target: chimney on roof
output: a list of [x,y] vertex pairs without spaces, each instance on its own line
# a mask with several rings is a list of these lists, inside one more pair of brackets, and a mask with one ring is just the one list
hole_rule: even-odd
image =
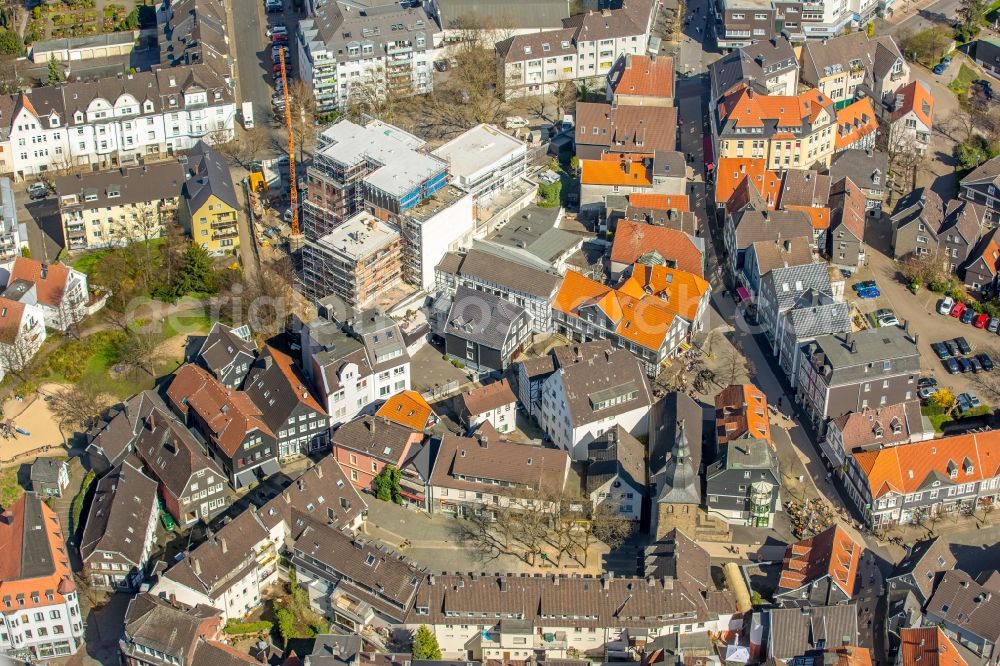
[[316,474],[317,478],[323,478],[323,469],[322,465],[317,465],[314,467]]
[[226,554],[228,551],[228,546],[227,541],[225,537],[221,537],[218,539],[223,554]]
[[196,558],[191,558],[191,566],[196,576],[201,576],[201,568],[200,561]]
[[48,264],[43,262],[41,265],[40,271],[40,275],[41,279],[46,279],[48,270]]
[[270,369],[273,363],[273,358],[269,355],[268,355],[264,357],[264,368],[266,369]]

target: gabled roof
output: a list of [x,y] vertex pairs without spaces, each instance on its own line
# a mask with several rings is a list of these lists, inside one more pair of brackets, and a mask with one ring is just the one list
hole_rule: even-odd
[[861,189],[849,178],[846,177],[834,184],[830,199],[830,204],[833,211],[833,229],[838,229],[843,226],[859,241],[864,241],[865,233],[867,206],[867,200]]
[[858,569],[863,546],[859,543],[839,525],[835,525],[814,536],[789,545],[784,558],[783,568],[778,585],[778,594],[798,589],[827,577],[849,598],[853,596],[856,588]]
[[825,646],[858,645],[858,609],[853,603],[833,606],[813,606],[802,608],[773,608],[766,611],[770,617],[769,644],[769,657],[783,661],[804,655],[808,651],[817,647],[822,640]]
[[763,240],[785,239],[813,235],[813,225],[809,216],[804,212],[797,210],[777,210],[773,211],[746,209],[734,219],[736,245],[734,250],[740,250],[748,248],[752,243]]
[[377,416],[401,425],[411,430],[419,431],[429,426],[436,418],[432,408],[419,392],[406,390],[393,395],[380,406],[376,413]]
[[676,146],[677,111],[675,107],[637,106],[613,106],[607,103],[577,102],[576,107],[576,145],[594,145],[603,146],[615,152],[633,152],[652,153],[656,151],[674,151]]
[[176,372],[167,390],[167,397],[175,411],[184,415],[193,409],[210,430],[208,434],[227,455],[234,456],[247,435],[255,429],[274,438],[274,433],[267,425],[260,410],[246,393],[226,388],[199,366],[187,363]]
[[[568,415],[573,428],[600,421],[637,409],[647,409],[651,404],[651,394],[647,378],[635,356],[625,349],[609,350],[599,354],[583,356],[570,362],[560,364],[560,368],[546,382],[563,386],[566,398]],[[622,400],[603,400],[608,395]]]
[[47,263],[25,257],[19,256],[15,258],[8,281],[8,287],[18,281],[24,281],[36,286],[37,303],[52,307],[58,307],[66,290],[69,286],[71,271],[69,267],[61,263]]
[[909,627],[900,629],[900,655],[899,662],[900,666],[968,666],[966,661],[956,647],[945,634],[939,626],[931,627]]
[[845,450],[849,452],[861,448],[871,446],[889,446],[908,441],[911,437],[923,432],[923,423],[920,412],[920,402],[915,400],[875,407],[865,407],[861,412],[850,412],[833,420],[840,431]]
[[865,97],[837,111],[836,115],[837,131],[835,139],[835,149],[842,150],[875,133],[878,129],[878,121],[870,98]]
[[172,602],[148,592],[143,592],[129,601],[124,621],[125,633],[128,641],[160,651],[177,659],[183,664],[190,663],[199,636],[214,632],[215,627],[221,623],[221,611],[206,605],[188,606],[176,601]]
[[[956,568],[957,560],[951,551],[949,543],[940,537],[917,542],[908,551],[905,557],[896,566],[890,579],[909,575],[922,596],[921,602],[925,601],[931,597],[934,589],[943,573]],[[895,585],[890,581],[890,586]]]
[[157,483],[126,461],[98,481],[88,513],[83,534],[80,541],[80,555],[86,561],[98,551],[115,553],[135,566],[143,565],[142,558],[145,548],[146,529],[157,506]]
[[981,259],[983,267],[987,269],[991,275],[996,276],[1000,267],[1000,238],[998,238],[999,230],[994,228],[985,235],[970,253],[966,265],[970,266]]
[[622,54],[618,59],[608,74],[608,86],[613,94],[635,96],[672,98],[674,94],[674,74],[673,59],[667,56],[657,56]]
[[611,251],[611,260],[616,263],[631,264],[638,262],[648,263],[642,259],[648,254],[654,252],[669,265],[678,269],[704,277],[702,252],[688,234],[672,229],[629,220],[620,220],[617,226]]
[[471,416],[479,415],[516,402],[517,398],[511,389],[508,380],[505,378],[498,381],[470,390],[462,395],[462,402],[465,414]]
[[245,328],[233,328],[217,321],[212,327],[202,344],[197,354],[198,358],[212,374],[221,380],[231,365],[241,355],[246,355],[251,359],[255,357],[257,353],[256,346],[249,340],[249,330]]
[[951,436],[928,441],[900,445],[873,451],[855,452],[854,458],[863,475],[873,499],[877,499],[891,492],[907,494],[930,488],[934,480],[946,486],[980,481],[997,475],[1000,470],[1000,430]]
[[715,197],[716,203],[724,203],[730,200],[744,181],[748,181],[765,201],[771,202],[772,208],[778,200],[778,195],[781,190],[781,175],[777,172],[768,170],[766,158],[720,158],[716,170]]
[[186,154],[189,177],[184,186],[184,194],[187,200],[188,209],[192,213],[201,209],[212,195],[231,207],[240,210],[239,202],[225,158],[217,151],[206,144],[202,139]]
[[779,241],[759,241],[752,244],[753,254],[756,259],[757,273],[762,276],[774,269],[811,263],[813,259],[811,244],[813,239],[809,236],[803,236]]
[[630,193],[627,198],[630,207],[645,208],[663,211],[675,210],[679,212],[687,212],[690,210],[689,205],[689,199],[687,195],[672,195],[657,193],[637,193]]
[[759,40],[747,46],[733,50],[709,66],[712,89],[712,99],[716,100],[740,84],[747,84],[759,88],[759,92],[766,93],[765,85],[768,78],[779,76],[784,73],[798,68],[798,61],[792,46],[787,38],[775,36],[768,40]]
[[976,636],[996,644],[1000,639],[1000,594],[983,584],[984,580],[976,581],[966,572],[959,568],[945,573],[925,609],[927,615],[932,616],[934,622],[942,620],[950,631],[958,630],[963,634]]
[[[836,153],[833,157],[829,172],[832,181],[836,182],[847,176],[856,184],[863,189],[874,189],[885,190],[888,174],[888,154],[881,151],[866,151],[858,149],[848,149]],[[877,176],[878,182],[874,182]]]
[[332,442],[334,446],[357,452],[387,463],[397,465],[405,458],[411,446],[418,444],[423,438],[422,434],[380,417],[365,415],[343,424],[333,433]]
[[933,126],[934,99],[927,85],[917,79],[900,88],[896,93],[897,103],[889,118],[894,122],[912,111],[918,121],[928,128]]
[[793,96],[757,94],[747,86],[738,87],[721,99],[718,109],[720,119],[724,122],[731,122],[734,128],[761,128],[769,121],[780,128],[802,127],[814,123],[822,112],[826,112],[831,118],[835,117],[835,109],[833,101],[817,89],[810,89]]
[[645,446],[629,433],[620,425],[616,425],[598,437],[588,445],[588,462],[585,485],[588,496],[613,479],[620,479],[634,488],[645,489],[646,482]]
[[767,396],[752,384],[735,384],[727,387],[718,393],[715,398],[715,423],[718,432],[731,440],[745,435],[772,443],[769,419]]
[[476,342],[492,349],[501,350],[515,329],[515,325],[525,314],[525,309],[492,293],[473,289],[463,284],[457,288],[448,316],[445,332],[460,338]]
[[297,408],[301,407],[315,414],[327,415],[325,411],[310,390],[309,383],[295,363],[291,356],[270,346],[265,346],[261,356],[251,368],[245,382],[244,392],[256,406],[271,432],[277,432],[287,423]]
[[305,515],[315,515],[329,524],[342,528],[351,525],[367,511],[367,504],[364,498],[349,480],[346,474],[334,455],[329,454],[294,478],[285,488],[257,511],[259,519],[270,530],[279,522],[283,520],[291,530],[293,522],[293,511]]
[[506,481],[515,492],[526,488],[554,497],[563,492],[570,464],[569,455],[563,450],[478,437],[461,437],[446,433],[442,438],[429,483],[434,486],[455,488],[483,492],[485,487],[490,492],[497,492],[494,481]]
[[[9,601],[19,609],[28,609],[65,601],[63,595],[75,592],[75,585],[59,520],[54,511],[46,505],[37,493],[29,492],[4,509],[3,518],[0,522],[0,600]],[[52,594],[52,602],[47,598]]]
[[961,180],[963,185],[992,184],[1000,188],[1000,156],[998,156],[986,161]]

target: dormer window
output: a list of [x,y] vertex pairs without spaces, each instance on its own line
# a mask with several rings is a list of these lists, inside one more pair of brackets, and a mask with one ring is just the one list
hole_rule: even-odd
[[152,113],[154,109],[152,102],[147,100],[144,104],[143,109],[144,112],[148,113]]
[[52,128],[59,127],[60,125],[60,121],[58,117],[54,115],[50,117],[50,127]]
[[80,123],[84,122],[84,117],[82,112],[78,111],[74,114],[74,120],[75,122]]
[[119,198],[121,194],[120,189],[116,186],[112,186],[107,189],[106,196],[109,198]]

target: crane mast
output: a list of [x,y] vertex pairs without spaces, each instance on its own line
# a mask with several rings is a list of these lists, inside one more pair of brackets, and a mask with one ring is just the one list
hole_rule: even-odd
[[279,60],[285,110],[284,111],[286,127],[288,132],[288,155],[290,190],[290,206],[292,214],[291,225],[291,234],[294,239],[300,235],[298,196],[295,163],[295,155],[294,134],[292,126],[292,115],[287,78],[286,71],[286,63],[284,49],[279,49]]

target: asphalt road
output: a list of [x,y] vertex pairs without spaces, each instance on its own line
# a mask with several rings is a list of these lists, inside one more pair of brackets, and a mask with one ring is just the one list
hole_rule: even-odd
[[[881,34],[887,32],[893,36],[916,33],[936,25],[950,25],[955,19],[960,2],[959,0],[940,0],[917,11],[917,12],[896,24],[886,25]],[[907,7],[916,3],[905,0],[897,0],[897,11],[907,12]]]

